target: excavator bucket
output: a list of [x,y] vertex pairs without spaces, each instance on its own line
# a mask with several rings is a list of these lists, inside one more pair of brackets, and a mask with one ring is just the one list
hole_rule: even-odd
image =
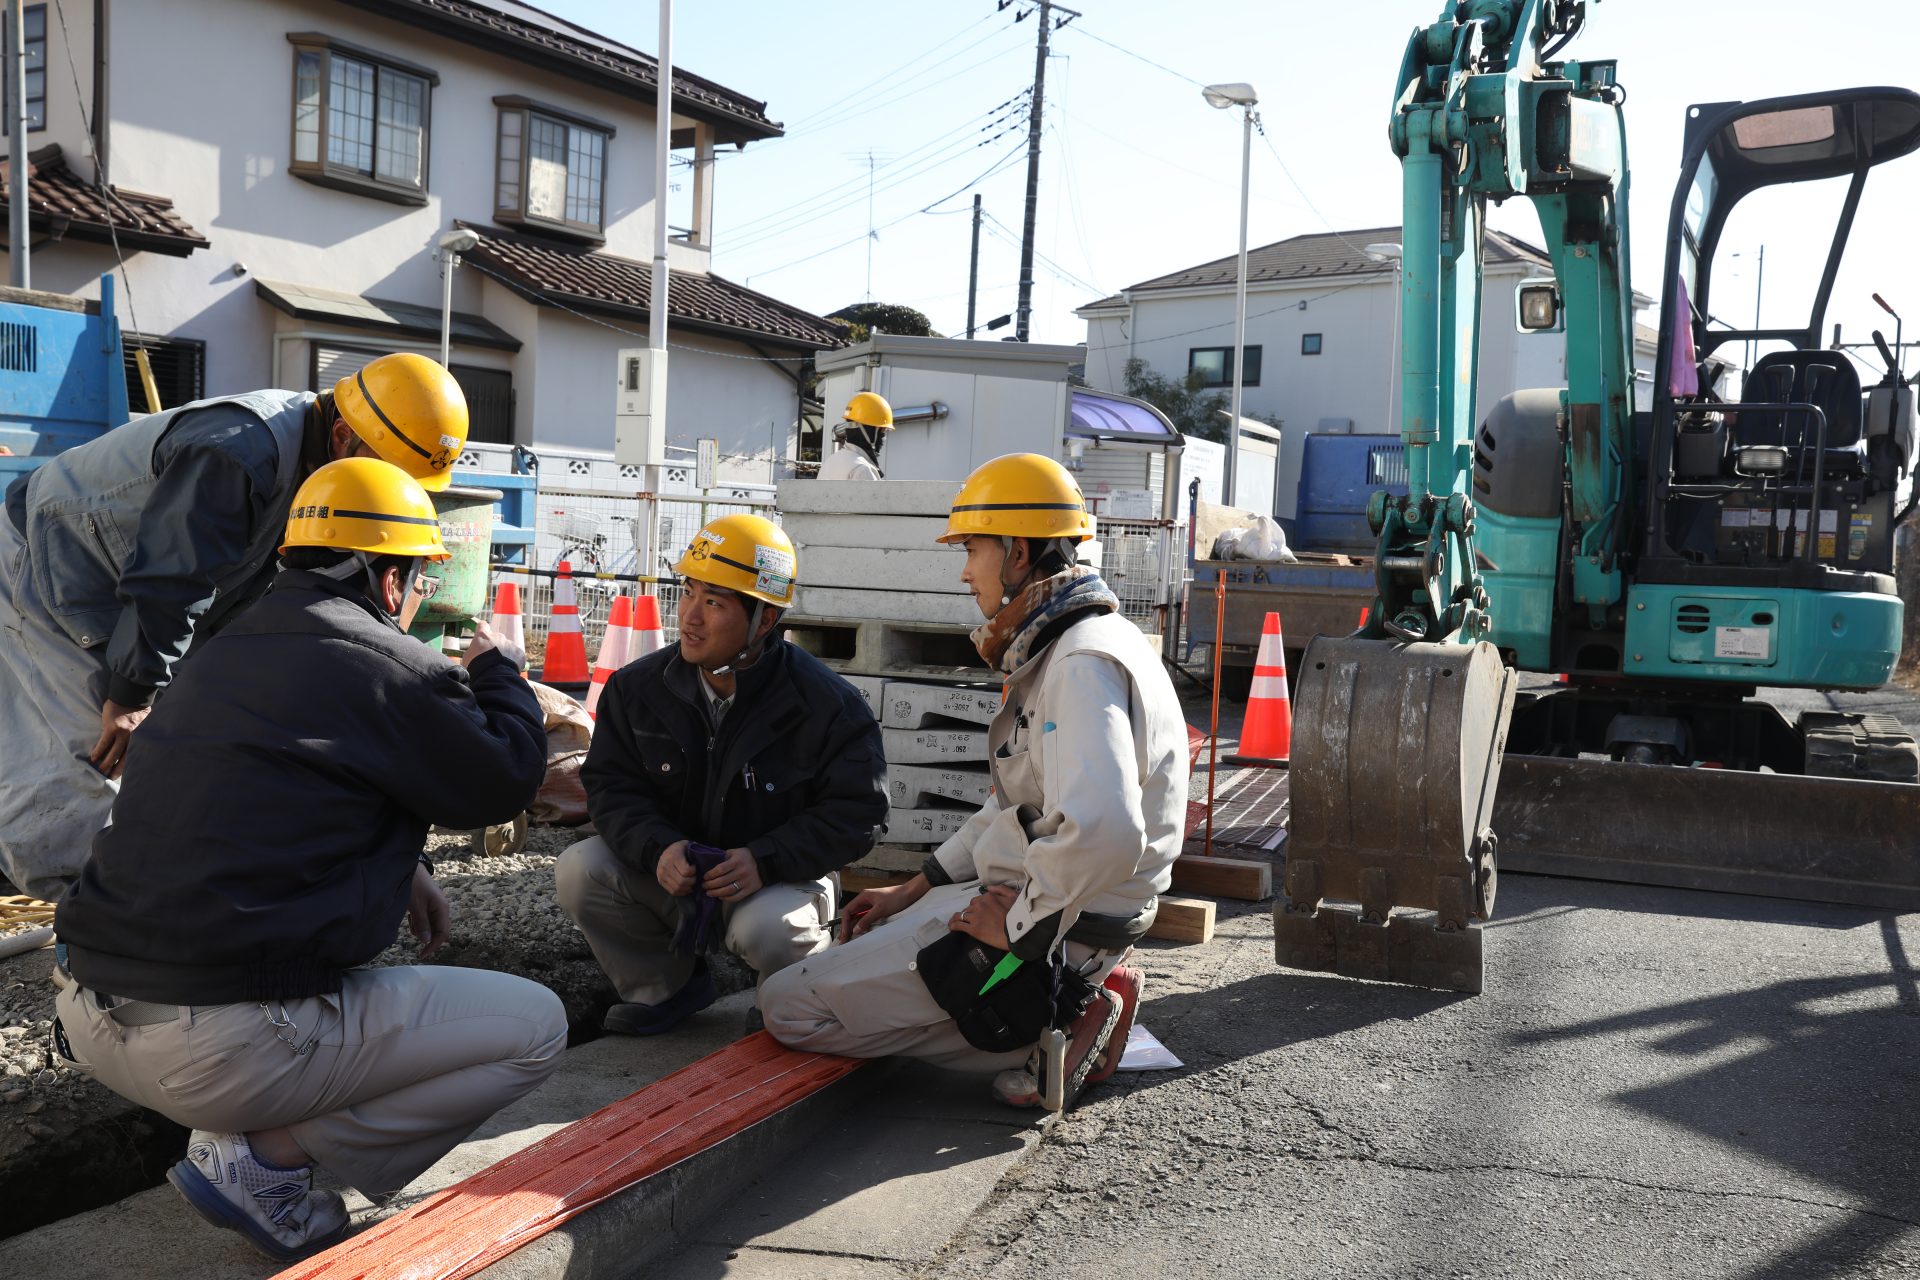
[[1499,833],[1501,859],[1509,870],[1856,905],[1894,911],[1920,910],[1920,784],[1532,756],[1508,755],[1492,826]]
[[1481,989],[1481,934],[1471,923],[1491,915],[1495,886],[1493,816],[1506,732],[1515,697],[1515,680],[1491,644],[1425,644],[1324,636],[1313,639],[1303,657],[1297,693],[1291,776],[1291,819],[1283,895],[1275,910],[1276,961],[1289,967],[1471,992]]

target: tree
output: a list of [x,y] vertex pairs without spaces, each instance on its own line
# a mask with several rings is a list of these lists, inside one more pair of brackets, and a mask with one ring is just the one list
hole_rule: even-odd
[[827,318],[845,323],[849,331],[849,340],[856,343],[867,340],[875,329],[891,335],[938,337],[927,317],[916,309],[902,305],[877,302],[855,303],[831,313]]
[[1202,374],[1195,370],[1179,381],[1151,371],[1139,356],[1128,359],[1124,369],[1125,393],[1152,404],[1163,412],[1183,435],[1225,443],[1227,422],[1223,414],[1229,410],[1230,398],[1226,392],[1205,389]]

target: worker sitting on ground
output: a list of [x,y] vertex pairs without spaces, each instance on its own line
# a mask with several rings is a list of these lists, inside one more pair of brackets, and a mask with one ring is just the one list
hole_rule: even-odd
[[30,895],[56,900],[77,873],[112,806],[130,737],[180,660],[264,591],[295,489],[324,462],[353,455],[384,457],[431,489],[444,488],[467,436],[468,413],[461,389],[445,369],[421,355],[397,354],[379,358],[323,395],[267,390],[206,400],[138,418],[51,459],[9,486],[0,523],[0,873]]
[[828,945],[835,891],[832,873],[869,852],[886,820],[885,763],[879,728],[860,696],[824,664],[776,635],[780,615],[793,599],[796,566],[792,543],[776,525],[757,515],[722,516],[701,529],[674,569],[683,577],[678,644],[631,663],[608,679],[582,777],[598,835],[566,849],[556,865],[558,901],[579,926],[619,996],[603,1024],[608,1032],[645,1036],[665,1032],[717,999],[717,987],[704,955],[722,944],[764,978]]
[[401,1190],[499,1109],[535,1088],[558,1066],[568,1030],[563,1004],[547,988],[510,974],[446,967],[363,968],[391,944],[404,916],[427,959],[447,940],[451,912],[421,852],[431,823],[468,830],[511,819],[533,799],[545,769],[544,721],[514,652],[483,623],[459,665],[404,633],[427,588],[422,562],[446,558],[430,498],[408,475],[382,460],[352,458],[321,468],[298,491],[286,533],[285,565],[262,600],[205,646],[134,738],[113,820],[58,910],[57,1042],[76,1065],[116,1092],[193,1129],[186,1156],[167,1176],[197,1212],[279,1261],[301,1257],[343,1237],[348,1219],[339,1194],[311,1188],[316,1163],[379,1204]]
[[837,448],[820,466],[817,478],[824,480],[880,480],[884,476],[879,466],[879,454],[886,433],[894,430],[893,414],[889,402],[874,392],[860,392],[852,397],[845,412],[845,419],[835,431]]
[[[965,544],[963,578],[987,620],[972,636],[985,661],[1008,676],[1005,703],[987,734],[993,786],[986,803],[903,885],[864,891],[845,907],[838,945],[768,980],[760,999],[767,1029],[789,1047],[862,1057],[904,1055],[962,1068],[997,1070],[994,1093],[1010,1105],[1038,1106],[1051,1082],[1064,1102],[1117,1067],[1142,982],[1122,961],[1151,924],[1183,836],[1189,770],[1183,712],[1159,659],[1094,570],[1076,563],[1076,545],[1093,535],[1093,523],[1073,478],[1053,460],[1025,453],[997,458],[977,469],[955,497],[942,543]],[[1049,1082],[1037,1044],[1049,1026],[1069,1031],[1064,1071]]]

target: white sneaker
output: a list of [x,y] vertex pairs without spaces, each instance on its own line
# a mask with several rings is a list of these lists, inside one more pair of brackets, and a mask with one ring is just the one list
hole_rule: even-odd
[[219,1134],[193,1130],[185,1158],[168,1170],[167,1179],[195,1210],[213,1226],[240,1232],[259,1252],[278,1262],[294,1261],[333,1245],[346,1235],[350,1220],[339,1193],[312,1189],[312,1167],[295,1170],[275,1169],[258,1162],[243,1134]]

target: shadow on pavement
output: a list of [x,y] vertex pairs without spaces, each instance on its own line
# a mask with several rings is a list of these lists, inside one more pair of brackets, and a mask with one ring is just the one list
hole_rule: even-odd
[[1894,919],[1879,921],[1889,960],[1887,972],[1786,980],[1758,989],[1680,1001],[1662,1007],[1522,1033],[1519,1043],[1565,1043],[1583,1038],[1633,1040],[1654,1055],[1710,1061],[1698,1071],[1656,1085],[1623,1090],[1612,1097],[1681,1130],[1688,1130],[1833,1190],[1829,1199],[1811,1188],[1799,1196],[1853,1213],[1835,1225],[1747,1274],[1754,1280],[1837,1274],[1871,1266],[1891,1242],[1920,1226],[1920,1167],[1913,1154],[1920,1146],[1920,1116],[1913,1104],[1920,1091],[1920,993]]

